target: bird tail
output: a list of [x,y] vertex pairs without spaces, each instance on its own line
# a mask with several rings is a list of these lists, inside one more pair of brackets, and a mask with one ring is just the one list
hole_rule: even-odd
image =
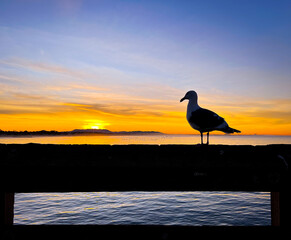
[[230,127],[227,127],[223,129],[223,132],[228,133],[241,133],[241,131],[235,129]]

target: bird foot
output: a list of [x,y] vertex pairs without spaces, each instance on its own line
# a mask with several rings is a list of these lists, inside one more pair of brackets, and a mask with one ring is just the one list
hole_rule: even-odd
[[208,146],[210,144],[208,143],[201,143],[196,145],[204,146]]

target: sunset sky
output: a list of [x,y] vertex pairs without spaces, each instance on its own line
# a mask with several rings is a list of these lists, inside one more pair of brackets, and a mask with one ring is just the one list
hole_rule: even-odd
[[83,128],[106,128],[112,131],[160,131],[166,133],[196,133],[186,121],[186,102],[178,102],[188,90],[194,90],[198,93],[200,106],[211,109],[226,119],[231,127],[241,130],[243,134],[266,134],[291,135],[291,1],[247,0],[192,1],[176,0],[127,0],[119,1],[103,0],[0,0],[0,129],[21,131],[48,130],[66,131]]

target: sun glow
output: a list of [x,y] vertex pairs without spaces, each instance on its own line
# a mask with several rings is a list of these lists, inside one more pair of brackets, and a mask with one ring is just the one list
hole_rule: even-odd
[[84,126],[83,124],[83,129],[104,129],[106,125],[107,126],[111,124],[107,123],[103,122],[105,121],[95,120],[86,120]]

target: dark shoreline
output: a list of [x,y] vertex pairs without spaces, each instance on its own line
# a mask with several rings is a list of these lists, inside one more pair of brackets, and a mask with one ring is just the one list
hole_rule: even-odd
[[0,131],[0,138],[3,137],[39,137],[46,136],[44,137],[55,136],[103,136],[134,135],[164,135],[164,133],[153,131],[126,131],[112,132],[108,130],[103,129],[101,130],[81,130],[65,131],[61,132],[55,131],[44,131],[46,130],[38,131],[8,131]]

